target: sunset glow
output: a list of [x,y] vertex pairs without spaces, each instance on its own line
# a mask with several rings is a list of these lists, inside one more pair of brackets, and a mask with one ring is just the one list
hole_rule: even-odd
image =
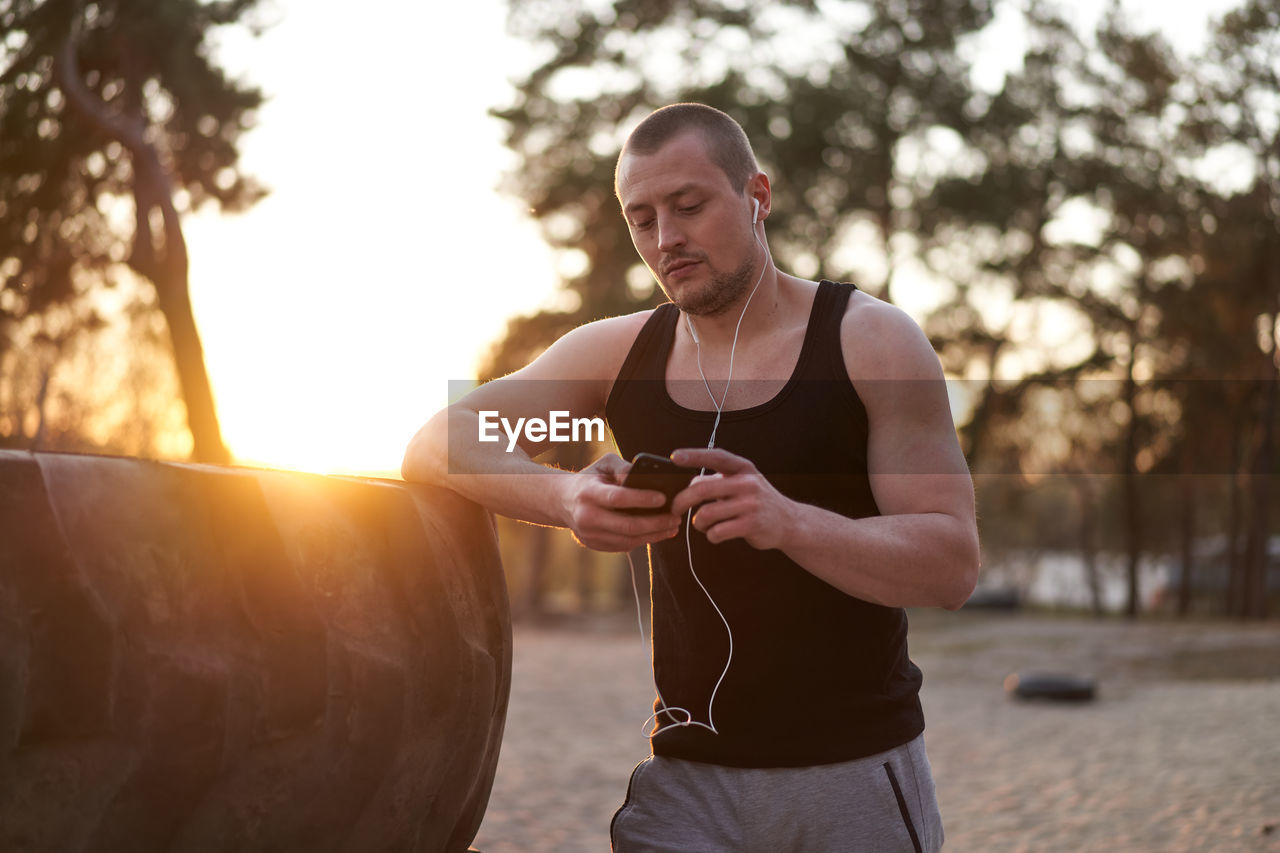
[[[465,4],[451,10],[449,27],[430,9],[380,0],[354,20],[328,4],[279,3],[275,24],[259,39],[228,31],[218,49],[229,70],[263,85],[269,100],[243,145],[244,162],[273,192],[249,212],[233,216],[209,209],[185,220],[192,259],[191,288],[225,440],[240,463],[324,472],[396,475],[404,444],[425,418],[446,402],[448,381],[473,378],[479,356],[501,335],[507,318],[551,302],[557,263],[518,204],[495,189],[513,160],[501,143],[501,124],[486,113],[512,97],[508,78],[534,65],[531,48],[505,34],[505,3]],[[1193,17],[1150,16],[1139,24],[1164,27],[1184,47],[1203,33],[1204,17],[1225,4],[1215,0]],[[920,317],[930,307],[932,287],[922,272],[918,285],[895,288],[905,308]],[[996,44],[979,70],[995,84],[1010,64]],[[1076,9],[1085,18],[1101,13],[1101,2]],[[991,37],[1016,42],[1016,35],[996,26]]]
[[[238,462],[323,472],[395,475],[406,441],[427,416],[446,402],[448,380],[473,377],[479,355],[501,334],[508,315],[537,309],[553,288],[553,264],[531,221],[495,188],[506,163],[498,124],[485,110],[509,97],[505,68],[491,56],[520,56],[520,46],[506,44],[500,4],[467,6],[464,38],[438,27],[426,8],[393,7],[403,26],[380,28],[377,50],[352,38],[349,19],[300,2],[283,9],[279,23],[258,40],[240,39],[223,47],[231,68],[264,85],[270,101],[244,144],[244,161],[273,193],[241,216],[205,211],[186,220],[192,259],[192,293],[225,438]],[[344,44],[378,71],[376,79],[350,74],[350,64],[333,60]],[[463,46],[493,43],[484,56]]]

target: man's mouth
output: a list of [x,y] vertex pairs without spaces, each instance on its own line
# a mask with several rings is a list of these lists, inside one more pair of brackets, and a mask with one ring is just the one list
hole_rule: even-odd
[[663,272],[664,276],[676,274],[683,270],[693,266],[700,262],[695,259],[683,258],[674,260],[666,265]]

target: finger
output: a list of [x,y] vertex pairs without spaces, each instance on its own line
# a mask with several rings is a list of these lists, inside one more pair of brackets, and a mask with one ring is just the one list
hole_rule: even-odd
[[636,537],[664,536],[667,532],[677,530],[680,524],[680,518],[669,513],[664,512],[655,514],[635,515],[631,514],[624,516],[626,522],[621,529],[626,535]]
[[[650,511],[642,513],[625,512],[626,507],[615,508],[599,507],[589,520],[586,527],[600,535],[610,536],[619,535],[629,537],[650,536],[661,533],[679,525],[680,519],[672,513],[664,511]],[[660,505],[663,497],[660,493],[642,492],[638,490],[626,490],[645,495],[650,494],[658,494]]]
[[711,544],[716,544],[737,538],[746,538],[750,528],[742,518],[732,518],[713,525],[703,533]]
[[598,550],[615,551],[626,551],[648,544],[672,538],[679,532],[680,522],[674,516],[660,515],[658,516],[626,516],[627,521],[632,523],[620,529],[600,529],[585,532],[582,538],[587,545]]
[[[576,512],[572,526],[584,539],[596,543],[602,539],[620,536],[651,536],[678,524],[680,520],[671,513],[659,510],[666,498],[661,492],[626,488],[607,484],[597,484],[584,493],[585,499]],[[628,507],[645,509],[643,513],[627,512]],[[588,547],[600,547],[594,543]]]
[[618,486],[609,489],[602,502],[608,507],[615,510],[630,509],[638,509],[655,510],[661,508],[666,502],[666,495],[659,491]]
[[756,470],[754,464],[748,459],[718,448],[685,448],[674,451],[671,455],[672,461],[684,467],[704,468],[728,475]]
[[677,494],[673,500],[671,511],[677,515],[682,515],[690,509],[704,503],[723,499],[730,496],[733,492],[733,484],[720,474],[697,476],[689,486]]
[[700,506],[694,515],[693,522],[695,528],[706,533],[716,526],[738,517],[742,514],[744,508],[739,502],[730,500],[707,502]]
[[649,544],[673,538],[678,535],[682,525],[678,523],[673,526],[667,527],[655,533],[643,538],[643,544]]
[[591,467],[600,474],[605,481],[620,484],[629,470],[631,465],[614,453],[609,453],[599,458]]
[[676,536],[676,530],[672,530],[643,537],[602,536],[592,537],[579,537],[580,543],[594,550],[608,552],[626,552]]

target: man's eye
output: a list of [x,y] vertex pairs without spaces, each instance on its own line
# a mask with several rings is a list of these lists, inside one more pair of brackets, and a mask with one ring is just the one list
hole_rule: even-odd
[[642,221],[637,221],[632,223],[632,228],[638,230],[643,230],[647,228],[652,224],[652,220],[644,220]]
[[679,212],[683,214],[689,214],[697,212],[702,206],[703,202],[696,202],[698,203],[679,208]]

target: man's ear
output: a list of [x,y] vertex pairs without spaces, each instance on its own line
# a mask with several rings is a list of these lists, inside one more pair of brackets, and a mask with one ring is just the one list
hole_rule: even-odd
[[757,172],[748,182],[746,187],[747,193],[755,202],[752,225],[767,218],[771,209],[771,189],[768,176],[762,172]]

